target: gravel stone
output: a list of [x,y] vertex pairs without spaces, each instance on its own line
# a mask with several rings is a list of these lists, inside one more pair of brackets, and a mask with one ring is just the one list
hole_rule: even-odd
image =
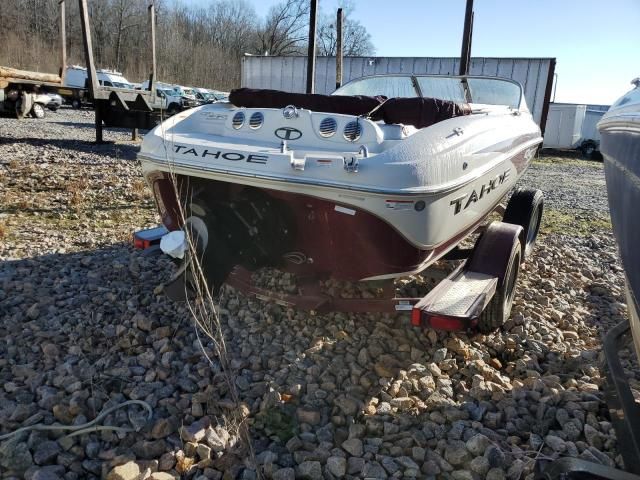
[[54,460],[61,451],[61,448],[57,442],[53,441],[44,441],[37,446],[33,455],[33,461],[38,465],[44,465]]
[[108,474],[106,478],[108,480],[137,480],[141,473],[140,468],[135,462],[131,461],[121,465],[117,466],[112,469]]
[[298,466],[297,475],[299,478],[307,480],[320,480],[323,478],[322,471],[321,463],[318,461],[304,461]]
[[467,451],[465,443],[461,441],[451,441],[447,446],[445,452],[444,458],[452,465],[456,466],[460,466],[466,464],[470,460],[470,456],[468,451]]
[[470,438],[466,443],[466,447],[469,452],[476,456],[483,455],[486,449],[490,444],[490,439],[482,434],[477,434]]
[[502,469],[498,468],[492,468],[487,472],[486,479],[487,480],[505,480],[506,478],[505,472]]
[[351,455],[355,457],[360,457],[363,453],[363,445],[362,440],[356,438],[352,438],[344,441],[341,446],[346,451]]
[[288,468],[283,468],[276,471],[273,475],[273,480],[295,480],[296,476],[295,471],[293,468],[287,467]]
[[347,462],[346,458],[337,456],[332,456],[327,459],[326,467],[329,472],[336,477],[341,478],[346,474],[347,466]]

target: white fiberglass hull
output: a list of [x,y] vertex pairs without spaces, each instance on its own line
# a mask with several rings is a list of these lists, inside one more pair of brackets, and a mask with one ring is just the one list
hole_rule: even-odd
[[[350,142],[338,133],[328,140],[318,133],[320,122],[329,116],[337,120],[337,132],[355,117],[347,115],[327,114],[302,110],[297,118],[285,119],[279,109],[237,109],[228,104],[215,104],[184,112],[175,116],[146,135],[140,156],[145,176],[167,171],[188,177],[242,185],[312,197],[333,203],[337,213],[350,217],[366,212],[386,222],[414,247],[421,250],[432,250],[444,245],[483,219],[512,187],[528,165],[542,139],[538,128],[528,112],[517,112],[501,107],[488,107],[481,113],[446,120],[420,130],[394,125],[384,125],[361,118],[362,134],[357,142]],[[246,125],[239,129],[232,128],[233,114],[240,110],[248,117],[260,110],[264,123],[256,130]],[[284,148],[278,135],[284,128],[293,133]],[[357,171],[349,167],[357,164]]]

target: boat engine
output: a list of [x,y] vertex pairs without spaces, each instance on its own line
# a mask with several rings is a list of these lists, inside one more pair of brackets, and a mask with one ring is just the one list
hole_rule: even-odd
[[240,265],[251,271],[266,266],[278,266],[282,261],[283,255],[290,250],[294,240],[295,223],[287,205],[262,190],[251,187],[220,185],[221,190],[228,190],[226,195],[219,190],[212,194],[209,184],[207,189],[195,190],[187,213],[191,216],[201,219],[206,227],[206,247],[202,248],[202,267],[212,292],[216,292],[236,265]]

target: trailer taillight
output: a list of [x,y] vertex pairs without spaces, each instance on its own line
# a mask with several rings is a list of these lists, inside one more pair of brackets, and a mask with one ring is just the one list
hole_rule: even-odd
[[461,319],[453,317],[439,316],[428,316],[427,321],[430,327],[437,330],[456,331],[460,331],[465,329],[465,325]]
[[475,324],[475,322],[468,319],[464,319],[457,317],[441,315],[435,315],[423,310],[419,308],[413,308],[411,315],[411,324],[414,326],[423,326],[438,330],[453,331],[462,331],[467,329]]
[[420,309],[414,308],[412,309],[411,318],[411,324],[418,327],[422,325],[422,312]]
[[139,249],[145,249],[150,247],[151,246],[151,242],[150,241],[141,239],[134,236],[134,248]]

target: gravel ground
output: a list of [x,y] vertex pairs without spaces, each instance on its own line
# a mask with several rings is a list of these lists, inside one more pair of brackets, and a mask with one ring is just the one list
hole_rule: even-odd
[[523,180],[528,187],[541,189],[545,194],[545,200],[547,207],[563,211],[580,211],[593,214],[608,216],[608,208],[606,188],[602,161],[587,161],[572,157],[552,157],[545,153],[534,161]]
[[[131,433],[101,429],[70,438],[62,431],[23,432],[0,444],[0,477],[25,479],[254,478],[294,479],[373,478],[531,479],[534,460],[576,456],[607,465],[622,465],[601,387],[603,383],[601,336],[626,315],[620,268],[611,232],[605,228],[567,235],[549,229],[522,273],[511,320],[500,331],[484,336],[416,330],[404,316],[343,314],[312,315],[254,301],[227,289],[219,303],[230,363],[241,404],[233,404],[219,362],[206,360],[186,309],[165,299],[161,286],[172,270],[166,258],[144,256],[127,242],[131,230],[157,222],[150,196],[141,179],[129,133],[108,131],[107,138],[117,143],[98,147],[83,142],[93,138],[92,113],[63,110],[42,120],[0,119],[0,309],[0,435],[34,424],[82,425],[109,407],[127,400],[145,400],[153,409],[151,420],[138,404],[108,414],[99,424],[137,429]],[[523,182],[544,189],[550,210],[570,213],[575,207],[604,213],[602,168],[573,161],[541,159]],[[256,464],[238,437],[240,422],[249,427]],[[210,343],[202,348],[211,355]]]

